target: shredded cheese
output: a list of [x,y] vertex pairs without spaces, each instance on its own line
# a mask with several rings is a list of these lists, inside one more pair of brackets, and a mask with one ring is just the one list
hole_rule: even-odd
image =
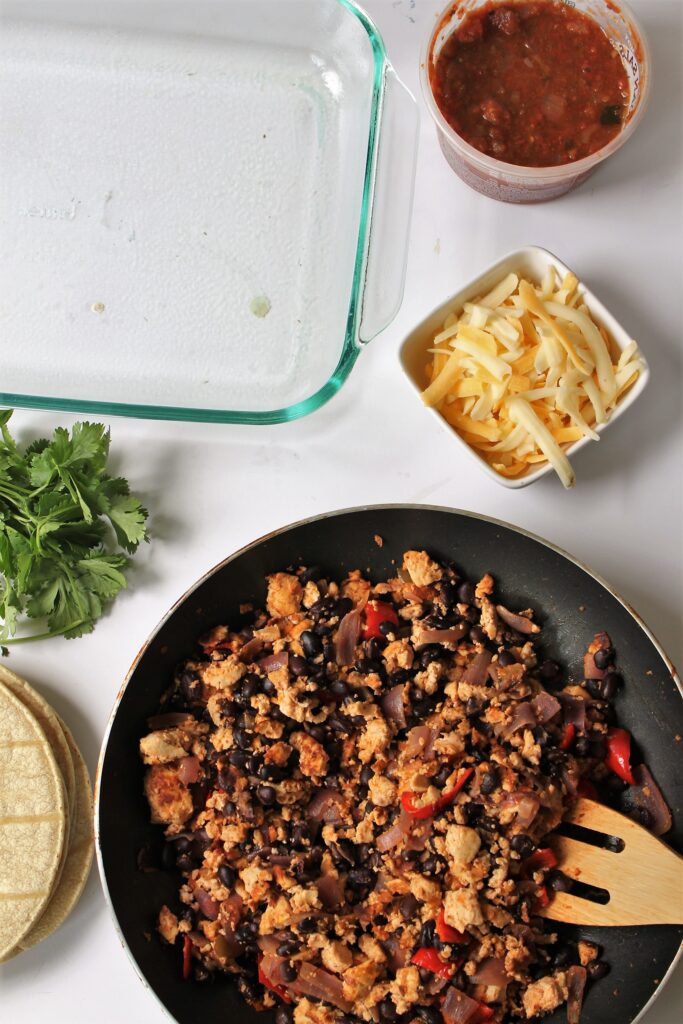
[[487,293],[448,315],[442,330],[432,338],[427,376],[430,383],[421,396],[426,404],[438,409],[450,425],[503,477],[518,478],[549,461],[567,488],[574,484],[574,475],[565,449],[584,438],[599,439],[596,427],[606,423],[617,402],[636,380],[643,366],[635,340],[618,353],[605,330],[592,319],[575,276],[568,273],[561,282],[552,266],[539,284],[510,273]]

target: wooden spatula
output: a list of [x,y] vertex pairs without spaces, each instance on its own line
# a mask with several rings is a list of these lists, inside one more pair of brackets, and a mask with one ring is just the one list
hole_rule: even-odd
[[558,860],[558,868],[571,879],[609,892],[609,902],[602,904],[572,893],[554,893],[548,906],[539,913],[549,919],[581,925],[614,926],[661,924],[683,924],[683,858],[626,816],[589,799],[579,798],[564,822],[620,839],[623,844],[613,844],[613,849],[602,848],[556,834],[548,838]]

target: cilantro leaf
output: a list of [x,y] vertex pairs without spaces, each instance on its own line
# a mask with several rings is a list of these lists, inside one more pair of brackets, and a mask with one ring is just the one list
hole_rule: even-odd
[[[127,480],[106,473],[111,434],[102,424],[76,423],[70,431],[57,426],[50,439],[36,439],[21,451],[7,428],[13,410],[0,410],[0,643],[19,643],[56,635],[73,638],[91,631],[107,606],[126,585],[127,556],[118,547],[132,554],[143,540],[148,540],[146,521],[148,512],[130,492]],[[45,621],[46,632],[15,636],[24,616]]]

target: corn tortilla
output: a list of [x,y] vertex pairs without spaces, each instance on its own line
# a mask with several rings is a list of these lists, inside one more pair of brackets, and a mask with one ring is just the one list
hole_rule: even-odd
[[0,959],[13,949],[28,933],[44,911],[62,867],[68,824],[67,798],[63,778],[44,732],[33,715],[8,687],[0,681]]

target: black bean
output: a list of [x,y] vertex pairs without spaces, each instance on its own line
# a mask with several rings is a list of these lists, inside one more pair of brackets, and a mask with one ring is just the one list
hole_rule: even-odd
[[561,675],[562,670],[559,664],[551,659],[547,659],[540,665],[539,672],[540,677],[545,681],[552,682],[558,679]]
[[301,634],[300,639],[305,656],[310,659],[314,658],[322,653],[322,643],[318,636],[310,630],[306,630]]
[[485,795],[491,794],[497,787],[499,783],[498,769],[492,768],[483,775],[480,786],[480,792]]
[[296,978],[298,973],[296,967],[288,962],[282,964],[280,968],[281,976],[285,983],[293,982]]
[[600,670],[606,669],[612,662],[614,658],[614,652],[612,648],[602,648],[595,652],[593,659],[596,667]]
[[325,730],[321,725],[313,725],[308,728],[309,735],[319,743],[324,743],[326,735]]
[[443,648],[439,645],[430,645],[425,647],[420,651],[419,658],[420,666],[425,670],[429,664],[444,656],[445,653]]
[[303,934],[312,934],[318,930],[318,923],[316,919],[311,916],[300,921],[297,926],[299,931]]
[[283,776],[282,770],[279,766],[272,764],[264,764],[258,771],[258,777],[267,781],[280,781]]
[[381,673],[383,666],[379,661],[369,658],[362,658],[355,667],[360,674]]
[[367,765],[363,767],[360,773],[360,782],[362,786],[368,786],[370,779],[373,777],[374,773],[373,769]]
[[607,975],[610,971],[610,966],[604,961],[597,960],[587,964],[587,973],[589,978],[593,981],[599,980]]
[[276,952],[279,957],[289,958],[299,952],[301,945],[299,941],[293,937],[285,940],[278,945]]
[[382,650],[385,645],[383,641],[379,641],[378,639],[373,637],[367,644],[366,647],[367,654],[370,660],[376,661],[380,661],[382,654]]
[[262,681],[262,691],[266,694],[270,696],[274,695],[276,692],[276,685],[269,679],[267,678]]
[[602,681],[597,679],[590,679],[585,681],[585,686],[589,693],[595,698],[599,699],[602,695]]
[[602,697],[606,700],[611,700],[616,696],[617,692],[623,681],[621,676],[615,672],[608,672],[602,681]]
[[388,923],[388,919],[386,915],[382,914],[376,914],[373,920],[375,924],[380,927],[385,927]]
[[244,729],[238,727],[233,730],[233,741],[235,745],[243,750],[248,749],[251,745],[251,739]]
[[349,687],[342,679],[338,679],[330,684],[329,690],[334,697],[341,700],[349,694]]
[[396,1007],[391,999],[387,997],[380,1002],[378,1007],[379,1011],[380,1019],[386,1021],[394,1021],[397,1017]]
[[301,880],[314,878],[318,874],[322,860],[322,851],[319,849],[314,849],[303,857],[304,858],[295,865],[295,873]]
[[502,667],[508,667],[514,664],[516,664],[516,660],[513,654],[508,651],[504,650],[498,653],[498,664]]
[[423,923],[420,933],[419,942],[420,947],[430,947],[434,945],[436,930],[436,925],[433,919]]
[[402,898],[400,905],[400,912],[405,921],[409,921],[413,919],[419,907],[419,901],[410,893]]
[[433,877],[444,872],[446,866],[445,861],[440,857],[436,855],[428,854],[424,861],[421,862],[420,869],[423,875],[427,877]]
[[375,875],[373,871],[366,867],[353,869],[349,872],[347,880],[350,887],[355,890],[365,889],[371,886],[375,880]]
[[162,848],[161,859],[161,865],[164,870],[172,870],[176,865],[176,852],[175,845],[170,842],[166,842]]
[[420,851],[407,849],[401,853],[401,859],[406,862],[413,862],[417,860],[420,855]]
[[290,672],[296,677],[303,676],[308,674],[309,668],[305,659],[299,655],[290,655],[288,665]]
[[247,673],[242,679],[240,687],[242,693],[249,697],[256,695],[261,690],[262,678],[255,673]]
[[[236,725],[239,729],[248,730],[252,728],[254,712],[245,710],[240,714],[236,720]],[[251,742],[249,738],[248,742]]]
[[465,715],[469,718],[476,716],[482,711],[484,705],[480,699],[476,697],[469,697],[465,706]]
[[245,769],[248,773],[252,774],[256,774],[258,770],[259,766],[259,760],[257,756],[253,755],[249,755],[246,760]]
[[467,581],[460,584],[457,590],[457,594],[458,602],[462,604],[472,604],[475,598],[475,587],[471,582]]
[[474,625],[470,630],[470,639],[474,644],[483,645],[486,643],[486,634],[480,625]]
[[293,1018],[293,1013],[291,1008],[281,1004],[277,1008],[275,1014],[275,1024],[292,1024]]
[[295,824],[291,832],[291,841],[294,846],[303,846],[310,842],[311,837],[310,830],[307,824],[303,822]]
[[237,876],[235,870],[230,865],[223,863],[218,870],[218,877],[221,882],[226,888],[231,889],[234,885]]
[[496,819],[490,816],[482,816],[477,823],[478,828],[487,832],[495,832],[498,828],[498,823]]
[[396,635],[399,628],[395,623],[390,620],[385,620],[380,623],[378,627],[380,633],[386,638],[393,634]]
[[259,785],[256,789],[256,795],[260,803],[266,806],[271,806],[275,803],[277,796],[276,790],[273,787],[265,785]]
[[519,854],[523,858],[528,857],[535,849],[535,845],[532,839],[527,835],[523,833],[518,833],[510,839],[510,846],[511,850]]
[[323,658],[326,663],[336,663],[336,649],[333,643],[328,641],[323,644]]
[[415,1014],[426,1024],[441,1024],[442,1019],[441,1015],[435,1007],[431,1006],[417,1006],[415,1009]]
[[189,854],[183,853],[176,859],[176,865],[179,870],[187,872],[193,870],[194,866],[194,862]]
[[590,742],[587,736],[583,735],[577,738],[574,743],[574,752],[579,757],[585,757],[588,755],[590,748]]
[[[217,786],[224,791],[228,791],[233,787],[234,781],[232,773],[224,769],[220,769],[217,774]],[[240,768],[244,768],[248,755],[243,751],[233,751],[228,758],[229,762],[234,766]]]
[[557,892],[570,892],[573,884],[571,879],[561,871],[557,869],[552,869],[548,874],[547,879],[547,883],[551,890]]
[[468,824],[473,825],[480,819],[484,811],[483,805],[471,801],[464,805],[463,810]]
[[441,767],[433,778],[434,784],[442,788],[452,771],[452,768],[450,764],[446,763]]

